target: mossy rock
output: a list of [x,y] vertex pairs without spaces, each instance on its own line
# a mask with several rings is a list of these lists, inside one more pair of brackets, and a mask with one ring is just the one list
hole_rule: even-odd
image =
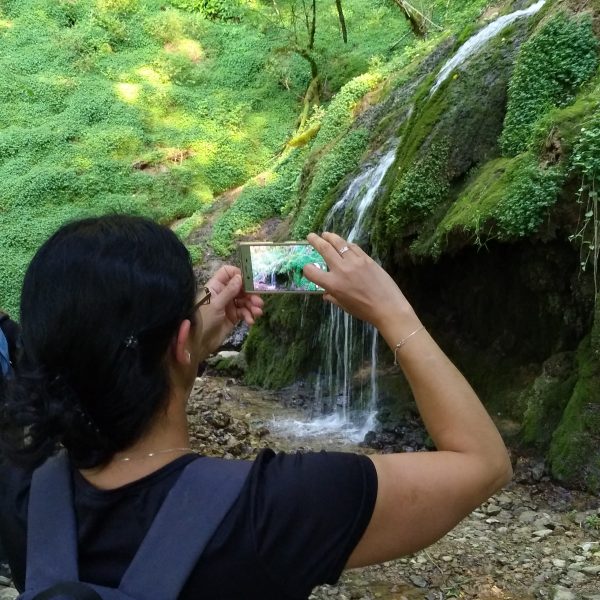
[[489,161],[474,174],[440,221],[430,238],[424,240],[419,249],[420,254],[436,254],[448,246],[450,238],[458,235],[476,245],[481,245],[491,238],[506,240],[514,239],[536,233],[547,214],[549,208],[555,204],[566,176],[566,168],[562,164],[547,166],[540,165],[537,157],[528,152],[511,159],[499,158]]
[[208,365],[221,376],[243,377],[247,370],[247,362],[243,352],[231,351],[222,351],[207,360]]
[[594,493],[600,492],[600,363],[592,350],[590,337],[587,337],[581,344],[577,353],[578,379],[558,426],[552,437],[548,458],[552,475],[566,485],[584,488]]
[[560,421],[566,405],[572,394],[577,378],[577,373],[573,367],[573,353],[566,352],[553,355],[543,364],[541,373],[529,388],[525,390],[521,396],[520,401],[524,408],[524,414],[521,437],[524,442],[546,450],[550,443],[553,434]]
[[270,296],[265,302],[264,315],[251,329],[244,345],[244,350],[248,364],[248,370],[245,377],[246,383],[271,388],[281,388],[292,383],[315,366],[319,358],[317,350],[319,329],[322,316],[322,301],[320,296],[289,295]]
[[380,252],[398,245],[398,238],[408,238],[413,245],[416,254],[422,254],[418,247],[429,249],[428,239],[443,215],[439,208],[453,201],[469,173],[480,164],[499,155],[498,139],[502,129],[506,107],[508,83],[512,72],[514,59],[526,33],[526,24],[519,24],[509,33],[491,40],[487,46],[453,73],[434,94],[430,94],[433,77],[425,80],[415,94],[415,110],[406,127],[407,134],[403,138],[394,171],[395,180],[388,198],[379,204],[377,212],[376,240]]

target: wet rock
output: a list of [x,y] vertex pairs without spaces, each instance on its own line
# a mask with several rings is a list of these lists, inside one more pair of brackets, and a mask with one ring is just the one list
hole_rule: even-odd
[[243,321],[237,326],[236,326],[228,338],[224,342],[222,346],[225,350],[240,350],[248,334],[249,326]]
[[428,584],[426,580],[422,577],[418,575],[411,575],[410,577],[410,581],[416,586],[420,588],[424,588],[428,586]]
[[220,375],[230,375],[235,377],[239,377],[243,376],[247,369],[247,363],[244,355],[242,352],[232,351],[221,351],[216,355],[207,360],[208,367]]

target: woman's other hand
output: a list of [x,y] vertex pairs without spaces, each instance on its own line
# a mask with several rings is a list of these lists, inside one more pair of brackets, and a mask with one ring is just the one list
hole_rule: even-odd
[[239,268],[229,265],[225,265],[218,270],[205,285],[212,293],[210,303],[201,308],[202,330],[202,339],[203,345],[208,353],[214,352],[223,342],[239,322],[243,320],[249,325],[254,324],[256,318],[262,315],[263,300],[260,296],[247,294],[243,289],[241,272]]
[[409,303],[390,275],[358,246],[345,240],[336,234],[325,232],[320,236],[313,233],[309,234],[308,241],[324,258],[328,266],[328,272],[320,270],[312,265],[307,265],[304,269],[305,277],[325,289],[324,299],[335,304],[355,317],[369,322],[379,329],[391,316],[397,316],[399,312],[405,312],[407,316],[412,316],[413,312]]

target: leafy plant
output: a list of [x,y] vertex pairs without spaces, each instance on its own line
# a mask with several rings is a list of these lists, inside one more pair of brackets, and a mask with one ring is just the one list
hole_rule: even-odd
[[178,8],[194,12],[198,12],[209,18],[214,19],[228,20],[241,18],[241,6],[239,0],[171,0],[171,3]]
[[597,180],[600,175],[600,116],[596,114],[581,129],[580,135],[575,144],[571,161],[571,171],[579,174],[581,178],[581,184],[578,190],[577,202],[585,207],[576,232],[568,237],[572,241],[579,241],[581,249],[580,264],[584,272],[590,260],[593,268],[594,283],[596,295],[598,291],[598,259],[600,252],[600,218],[598,200]]
[[587,516],[584,522],[586,527],[586,528],[594,530],[600,530],[600,515],[596,514],[592,514]]
[[577,19],[570,17],[563,13],[558,13],[532,38],[523,44],[509,86],[509,98],[501,144],[505,155],[513,156],[527,149],[536,121],[554,106],[563,106],[572,102],[580,86],[590,79],[598,67],[598,41],[594,35],[591,18],[587,16]]

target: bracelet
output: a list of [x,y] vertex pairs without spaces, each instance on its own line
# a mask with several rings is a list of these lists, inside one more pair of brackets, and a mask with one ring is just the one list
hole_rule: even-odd
[[402,339],[395,347],[394,350],[394,365],[398,367],[397,355],[397,351],[405,345],[405,344],[408,340],[410,338],[425,328],[424,326],[421,326],[415,330]]

